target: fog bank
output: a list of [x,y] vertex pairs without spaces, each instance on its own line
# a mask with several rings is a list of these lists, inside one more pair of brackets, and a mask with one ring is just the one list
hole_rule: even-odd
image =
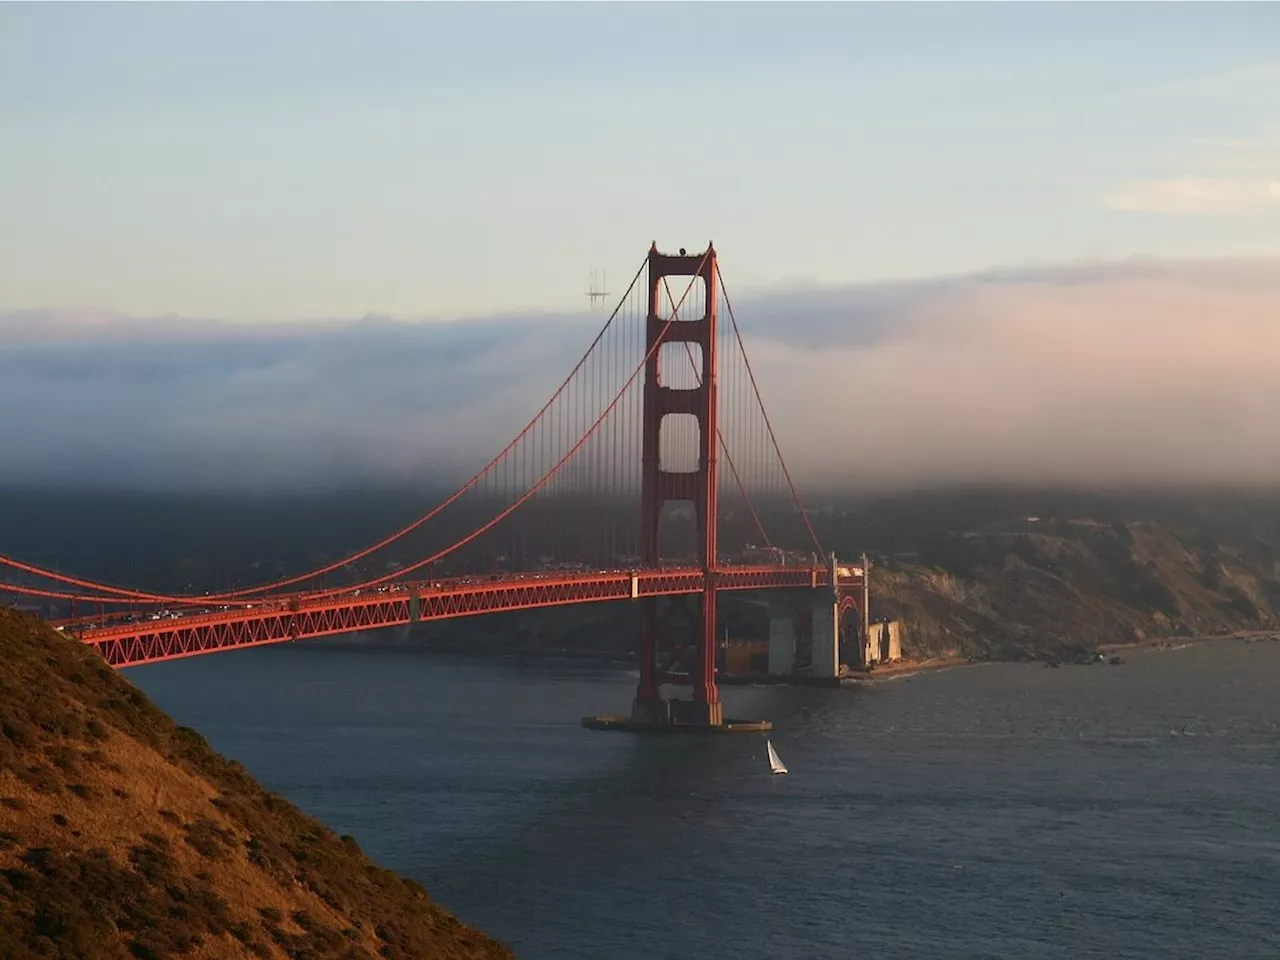
[[[1272,419],[1280,403],[1280,263],[1259,261],[1121,263],[1015,270],[907,283],[778,290],[734,301],[753,364],[793,473],[803,486],[867,490],[940,483],[1280,483],[1280,439]],[[371,482],[445,482],[493,455],[545,400],[593,337],[603,315],[475,318],[448,323],[366,319],[246,325],[187,318],[129,318],[102,311],[48,311],[0,314],[0,484],[59,484],[262,491]]]

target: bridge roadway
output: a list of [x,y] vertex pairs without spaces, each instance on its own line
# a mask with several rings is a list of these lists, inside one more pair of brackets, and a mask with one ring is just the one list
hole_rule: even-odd
[[[163,616],[153,612],[127,623],[123,620],[86,625],[81,621],[63,621],[55,626],[95,647],[107,662],[119,668],[238,648],[292,641],[417,622],[584,603],[702,593],[705,575],[699,568],[669,567],[654,569],[507,574],[392,584],[370,591],[317,595],[313,592],[279,595],[263,600],[245,600],[218,609]],[[827,566],[754,565],[721,567],[712,574],[717,591],[829,588],[831,571]],[[841,568],[836,575],[842,588],[861,587],[861,569]]]

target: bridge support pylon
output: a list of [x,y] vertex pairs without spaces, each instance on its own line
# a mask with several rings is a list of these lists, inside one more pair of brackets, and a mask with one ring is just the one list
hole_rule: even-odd
[[[684,502],[693,505],[698,561],[705,579],[702,594],[692,603],[683,604],[683,617],[673,616],[673,605],[660,610],[658,597],[640,598],[641,642],[640,677],[626,728],[707,729],[738,729],[738,723],[726,723],[716,681],[716,585],[718,509],[717,494],[717,329],[718,275],[716,253],[711,243],[702,254],[663,254],[653,243],[647,261],[648,305],[642,407],[641,508],[640,561],[648,569],[662,566],[659,536],[664,504]],[[681,471],[664,469],[659,453],[663,419],[672,415],[692,415],[698,427],[698,453],[696,469]],[[661,366],[663,344],[696,346],[701,360],[696,386],[680,388],[664,383]],[[668,277],[691,278],[677,319],[663,315],[663,293]],[[693,692],[690,700],[663,699],[663,684],[689,685]],[[679,619],[690,629],[682,641],[675,637]]]
[[[631,716],[638,722],[712,726],[723,724],[723,711],[715,678],[716,602],[714,570],[717,559],[718,504],[717,499],[717,259],[712,243],[703,254],[661,254],[654,242],[647,257],[648,306],[646,325],[647,358],[642,397],[641,563],[650,568],[661,566],[659,534],[664,503],[685,501],[693,504],[698,558],[705,577],[704,591],[687,618],[692,629],[691,642],[673,650],[662,635],[672,619],[659,616],[657,597],[641,599],[641,653],[640,676]],[[663,469],[660,442],[664,418],[677,414],[692,414],[698,426],[698,465],[689,472]],[[695,386],[683,389],[664,384],[661,362],[664,343],[696,345],[702,363]],[[677,320],[662,315],[664,285],[668,277],[689,278],[693,286]],[[661,700],[662,683],[671,682],[675,673],[692,687],[692,701]],[[701,315],[689,315],[701,305]]]

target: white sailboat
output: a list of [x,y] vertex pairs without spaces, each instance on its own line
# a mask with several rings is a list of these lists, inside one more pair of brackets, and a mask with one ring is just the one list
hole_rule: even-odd
[[771,742],[767,740],[767,748],[768,756],[771,772],[776,775],[781,774],[787,774],[788,770],[781,760]]

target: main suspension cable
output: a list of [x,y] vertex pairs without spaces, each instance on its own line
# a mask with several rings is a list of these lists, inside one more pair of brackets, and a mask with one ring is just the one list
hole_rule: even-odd
[[796,506],[820,557],[825,559],[826,555],[817,536],[793,481],[779,446],[766,409],[750,362],[721,272],[717,263],[715,267],[720,286],[730,318],[736,339],[750,382],[763,417],[768,436],[778,460]]

